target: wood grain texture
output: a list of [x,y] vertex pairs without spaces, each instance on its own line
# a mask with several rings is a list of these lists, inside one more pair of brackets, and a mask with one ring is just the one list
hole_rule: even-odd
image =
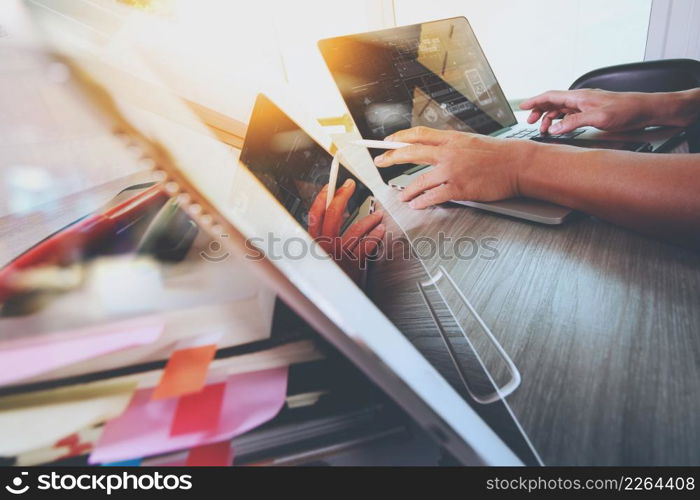
[[[435,287],[431,286],[426,287],[426,296],[435,310],[437,319],[447,336],[458,362],[456,366],[433,318],[418,288],[419,283],[426,284],[432,281],[421,260],[412,253],[407,239],[394,218],[385,212],[384,223],[390,236],[385,239],[383,251],[370,264],[366,292],[376,305],[397,327],[428,362],[432,364],[441,375],[478,415],[492,426],[510,448],[528,465],[537,465],[541,463],[531,448],[513,416],[512,411],[502,399],[489,404],[482,404],[470,395],[470,391],[480,398],[497,393],[494,382],[489,376],[499,365],[491,360],[484,365],[477,358],[475,351],[467,340]],[[472,342],[479,337],[470,333],[467,338]],[[480,354],[489,352],[482,347]]]
[[429,257],[424,260],[430,269],[444,264],[522,372],[522,385],[507,399],[546,464],[604,465],[621,464],[700,464],[700,255],[659,242],[589,217],[581,217],[561,227],[547,227],[506,218],[455,205],[415,213],[388,195],[388,206],[413,239],[423,236],[436,238],[440,230],[450,237],[497,238],[498,257],[493,260]]
[[[415,212],[399,201],[396,192],[382,186],[366,150],[347,148],[353,170],[375,190],[385,206],[414,242],[420,238],[465,237],[495,246],[499,256],[482,248],[470,259],[420,253],[429,271],[445,266],[523,374],[521,386],[506,399],[546,464],[599,465],[700,465],[700,255],[581,214],[562,226],[544,226],[453,204]],[[333,137],[340,148],[357,135],[345,134]]]

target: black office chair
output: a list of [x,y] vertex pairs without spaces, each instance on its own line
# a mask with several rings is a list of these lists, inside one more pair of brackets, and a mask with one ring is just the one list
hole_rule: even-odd
[[[668,60],[657,60],[611,66],[591,71],[581,76],[571,85],[569,89],[594,88],[612,91],[625,92],[667,92],[680,91],[700,87],[700,61],[689,59],[670,59]],[[700,120],[687,129],[687,137],[691,153],[700,152]]]

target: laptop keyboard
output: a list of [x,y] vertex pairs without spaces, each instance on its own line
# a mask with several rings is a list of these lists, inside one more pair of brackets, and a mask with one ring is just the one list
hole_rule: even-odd
[[538,128],[533,128],[529,129],[520,129],[515,132],[508,135],[502,136],[505,138],[512,138],[529,139],[540,136],[544,137],[553,138],[558,138],[571,139],[581,134],[586,130],[575,130],[564,134],[556,135],[541,135]]

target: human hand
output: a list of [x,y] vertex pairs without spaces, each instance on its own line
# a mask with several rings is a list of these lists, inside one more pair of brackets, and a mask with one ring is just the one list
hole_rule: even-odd
[[308,224],[308,231],[311,236],[341,267],[355,282],[359,283],[366,266],[367,259],[377,248],[385,234],[385,226],[381,222],[384,215],[380,212],[375,212],[355,222],[341,235],[340,230],[347,216],[346,211],[347,205],[355,190],[355,182],[349,178],[336,192],[327,210],[326,201],[328,193],[328,185],[324,186],[315,199],[309,211]]
[[435,167],[420,176],[399,194],[402,201],[408,201],[411,208],[420,209],[452,200],[493,201],[519,196],[518,176],[520,168],[528,162],[532,150],[540,145],[532,141],[495,139],[487,136],[455,131],[438,130],[425,127],[414,127],[391,135],[384,140],[412,143],[412,145],[389,151],[375,158],[375,164],[381,168],[404,163],[427,164]]
[[[549,91],[524,101],[519,105],[522,110],[532,110],[527,120],[531,125],[541,118],[540,131],[544,133],[562,134],[584,126],[590,126],[609,131],[623,131],[640,129],[653,124],[660,125],[664,123],[654,123],[655,115],[659,115],[656,120],[661,120],[659,110],[655,110],[652,101],[656,98],[652,94],[635,92],[612,92],[594,89],[580,89],[565,91]],[[551,123],[561,114],[565,116],[559,123]]]

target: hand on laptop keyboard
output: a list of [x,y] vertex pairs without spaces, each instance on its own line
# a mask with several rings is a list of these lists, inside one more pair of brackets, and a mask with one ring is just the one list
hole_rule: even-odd
[[[608,131],[625,131],[642,129],[648,126],[675,126],[684,127],[692,124],[697,117],[697,104],[693,105],[693,93],[698,90],[666,93],[612,92],[595,89],[579,89],[567,91],[550,91],[523,101],[519,108],[532,111],[527,121],[532,124],[541,119],[540,131],[563,134],[584,126],[591,126]],[[559,114],[564,114],[564,118],[556,124],[551,123]]]
[[494,201],[518,196],[518,174],[521,167],[529,162],[532,151],[542,147],[533,141],[504,141],[500,139],[478,134],[433,129],[425,127],[415,127],[390,135],[386,140],[412,143],[408,146],[389,151],[375,158],[375,164],[380,168],[406,163],[431,165],[435,167],[420,175],[401,192],[400,199],[409,202],[411,208],[420,209],[453,200]]
[[535,128],[524,129],[516,130],[515,132],[508,135],[504,136],[504,138],[510,138],[531,139],[537,137],[559,138],[566,139],[570,139],[582,134],[585,130],[576,130],[566,133],[557,135],[547,134],[541,134],[539,129]]

